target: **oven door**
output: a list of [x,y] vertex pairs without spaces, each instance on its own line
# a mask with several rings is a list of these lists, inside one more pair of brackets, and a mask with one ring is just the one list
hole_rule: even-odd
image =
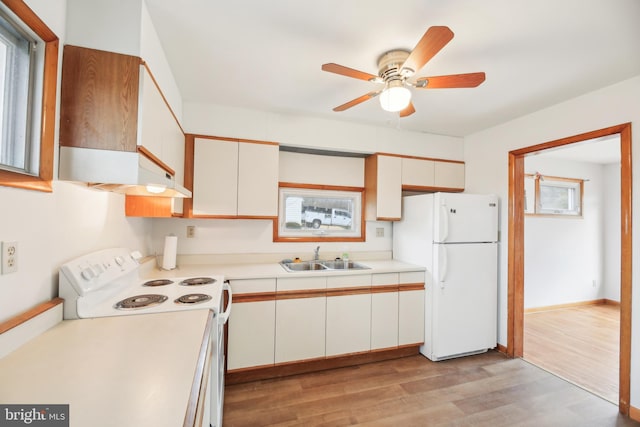
[[224,353],[225,343],[225,336],[224,332],[226,323],[229,317],[231,310],[232,292],[228,281],[223,282],[223,291],[226,291],[228,295],[227,304],[225,311],[221,313],[220,312],[224,307],[224,292],[221,293],[220,301],[216,305],[216,337],[213,337],[213,348],[211,377],[211,427],[222,427],[222,416],[224,400],[224,393],[225,357]]

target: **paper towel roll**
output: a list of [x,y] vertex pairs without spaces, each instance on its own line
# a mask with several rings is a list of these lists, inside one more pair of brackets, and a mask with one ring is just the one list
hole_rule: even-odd
[[173,235],[169,235],[165,237],[164,249],[163,256],[162,269],[167,270],[171,270],[176,268],[177,246],[177,236]]

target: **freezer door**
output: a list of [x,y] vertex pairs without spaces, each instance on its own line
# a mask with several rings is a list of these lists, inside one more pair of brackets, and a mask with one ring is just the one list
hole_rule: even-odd
[[497,243],[485,244],[446,244],[434,245],[434,273],[432,291],[431,355],[426,355],[433,360],[494,348],[497,341]]
[[496,195],[482,195],[447,193],[436,193],[434,203],[434,242],[441,243],[470,242],[496,242],[498,238],[498,200]]

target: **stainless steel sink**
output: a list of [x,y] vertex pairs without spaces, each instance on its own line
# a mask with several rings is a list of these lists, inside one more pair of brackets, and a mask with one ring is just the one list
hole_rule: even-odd
[[280,263],[285,270],[289,272],[311,271],[326,270],[342,270],[365,269],[369,269],[370,267],[352,261],[332,260],[327,260],[325,261],[313,261],[291,262],[282,262]]
[[306,271],[310,271],[323,270],[328,269],[324,265],[318,262],[311,262],[308,261],[304,262],[285,262],[281,263],[284,269],[290,272]]
[[345,269],[343,270],[352,269],[370,269],[366,266],[349,260],[348,261],[338,260],[333,260],[329,261],[322,261],[321,263],[329,269]]

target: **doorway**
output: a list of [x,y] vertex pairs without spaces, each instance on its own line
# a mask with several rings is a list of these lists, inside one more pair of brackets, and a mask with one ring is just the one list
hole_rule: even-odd
[[523,357],[524,311],[524,228],[525,196],[524,191],[525,181],[525,157],[541,151],[564,146],[596,138],[619,134],[621,159],[620,169],[621,215],[620,237],[621,241],[620,278],[620,327],[619,382],[618,405],[621,413],[628,415],[629,411],[630,381],[631,325],[631,298],[632,226],[631,203],[632,199],[631,184],[632,175],[631,142],[631,124],[627,123],[516,150],[509,153],[509,178],[508,295],[508,326],[507,353],[513,357]]

